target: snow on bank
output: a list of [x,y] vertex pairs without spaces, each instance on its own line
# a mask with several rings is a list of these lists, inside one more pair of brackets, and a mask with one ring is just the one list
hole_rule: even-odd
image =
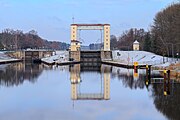
[[69,61],[69,51],[56,51],[54,55],[49,57],[44,58],[40,59],[44,62],[51,64],[55,62],[62,62]]
[[157,55],[153,53],[144,51],[123,51],[115,50],[117,51],[112,51],[112,53],[113,61],[117,61],[125,64],[133,64],[134,62],[138,62],[140,64],[145,64],[158,65],[163,64],[163,60],[164,58],[164,62],[168,61],[166,60],[171,61],[173,61],[173,59],[165,57],[163,58],[163,56]]
[[6,55],[5,52],[0,52],[0,63],[2,62],[15,61],[19,59],[12,58]]

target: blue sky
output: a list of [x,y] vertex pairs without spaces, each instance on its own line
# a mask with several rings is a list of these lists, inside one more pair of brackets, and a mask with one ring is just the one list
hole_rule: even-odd
[[[33,29],[37,31],[39,36],[45,39],[50,40],[57,40],[66,42],[70,44],[70,24],[72,23],[72,19],[73,15],[75,19],[75,23],[107,23],[111,24],[111,34],[118,36],[122,34],[122,32],[131,28],[143,28],[146,30],[148,30],[153,22],[153,19],[156,13],[169,5],[173,2],[175,2],[178,0],[0,0],[0,29],[1,31],[6,28],[19,29],[27,32]],[[100,36],[100,32],[94,31],[82,31],[82,39],[84,39],[84,44],[88,44],[92,42],[96,42]]]

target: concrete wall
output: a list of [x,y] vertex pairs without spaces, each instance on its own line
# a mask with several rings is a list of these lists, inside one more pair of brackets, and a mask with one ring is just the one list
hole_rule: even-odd
[[69,58],[72,58],[76,61],[80,61],[80,51],[70,51],[69,54]]
[[41,58],[49,56],[52,56],[53,52],[54,51],[14,51],[16,52],[11,52],[8,54],[12,57],[20,59],[25,59],[32,60],[34,58],[38,58],[36,59]]
[[19,59],[23,59],[24,55],[24,52],[22,51],[17,51],[15,52],[8,52],[9,56],[15,58]]
[[101,51],[101,60],[112,60],[112,51]]

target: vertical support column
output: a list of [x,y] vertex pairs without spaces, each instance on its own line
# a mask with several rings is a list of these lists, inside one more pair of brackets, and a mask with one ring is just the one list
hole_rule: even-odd
[[110,25],[109,24],[105,24],[104,27],[104,51],[110,51]]
[[70,54],[70,58],[77,61],[80,61],[80,43],[77,39],[77,28],[78,28],[77,24],[72,24],[71,27],[71,39]]
[[72,23],[71,28],[71,41],[76,40],[77,40],[77,25],[73,25]]
[[78,50],[80,46],[77,40],[77,25],[73,24],[71,26],[71,45],[70,50],[73,51],[78,51]]

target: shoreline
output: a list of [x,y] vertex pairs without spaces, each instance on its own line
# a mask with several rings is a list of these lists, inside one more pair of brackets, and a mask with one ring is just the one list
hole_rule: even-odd
[[24,60],[20,59],[11,59],[13,60],[10,59],[8,60],[0,60],[0,65],[3,64],[13,63],[18,62],[22,62]]

